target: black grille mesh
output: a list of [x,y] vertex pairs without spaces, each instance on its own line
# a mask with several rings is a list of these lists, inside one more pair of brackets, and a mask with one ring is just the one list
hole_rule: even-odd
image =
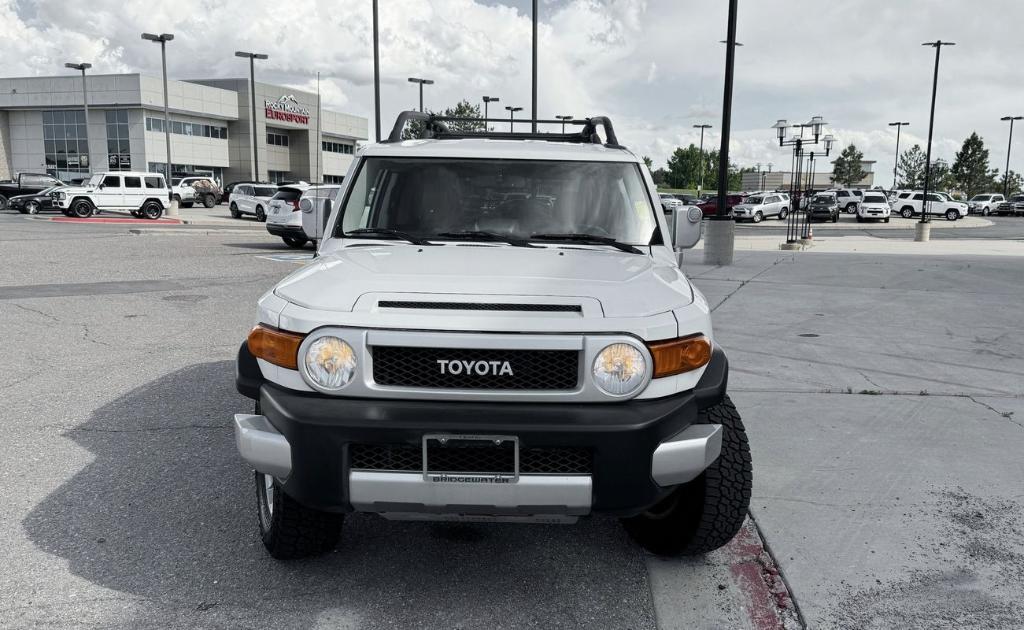
[[[574,447],[552,447],[548,448],[520,448],[520,474],[590,474],[593,468],[590,449]],[[422,447],[407,445],[354,444],[350,445],[351,468],[361,470],[376,470],[422,472]],[[508,472],[507,453],[497,449],[475,447],[445,449],[445,459],[440,459],[436,449],[431,449],[431,472]],[[461,455],[455,451],[468,451]]]
[[[498,390],[571,390],[576,388],[578,380],[578,352],[573,350],[498,350],[373,346],[373,378],[378,385],[389,386],[449,389]],[[512,373],[499,374],[500,370],[489,366],[486,374],[481,374],[475,369],[465,369],[464,362],[495,361],[500,365],[507,361]],[[461,362],[458,366],[448,365],[444,374],[438,361]],[[452,374],[453,370],[462,374]]]
[[560,304],[520,304],[486,303],[433,302],[415,301],[379,301],[378,306],[382,308],[453,310],[507,311],[524,312],[582,312],[580,305]]

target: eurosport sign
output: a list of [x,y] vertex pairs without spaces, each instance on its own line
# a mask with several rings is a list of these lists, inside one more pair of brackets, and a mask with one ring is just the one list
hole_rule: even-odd
[[267,119],[284,121],[307,125],[309,124],[310,113],[308,109],[300,105],[294,95],[284,95],[276,100],[265,100],[265,115]]

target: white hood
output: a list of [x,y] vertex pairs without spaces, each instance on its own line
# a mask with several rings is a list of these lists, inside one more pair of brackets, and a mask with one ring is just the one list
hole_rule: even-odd
[[521,247],[460,244],[429,246],[368,244],[364,246],[351,246],[320,257],[280,282],[274,291],[277,296],[304,308],[328,311],[351,311],[360,297],[372,294],[466,295],[578,297],[582,300],[597,299],[605,317],[642,317],[665,312],[692,303],[693,296],[690,286],[676,266],[656,261],[647,255],[631,254],[605,248],[579,248],[567,246]]

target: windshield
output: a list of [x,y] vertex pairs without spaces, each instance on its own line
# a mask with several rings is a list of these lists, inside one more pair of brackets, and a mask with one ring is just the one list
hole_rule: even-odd
[[834,203],[836,198],[832,195],[828,195],[818,194],[813,197],[812,203]]
[[864,196],[864,203],[887,203],[887,199],[885,196],[876,194],[869,194]]
[[990,199],[990,195],[976,195],[970,200],[973,201],[987,201]]
[[744,203],[752,205],[758,205],[764,203],[764,198],[760,196],[753,196],[746,199]]
[[277,188],[269,187],[255,187],[254,192],[254,196],[261,197],[272,197],[278,192]]
[[98,186],[102,182],[104,177],[103,174],[94,174],[88,181],[88,185],[93,186]]
[[526,160],[371,157],[363,162],[346,201],[341,221],[335,231],[336,237],[361,228],[396,230],[415,237],[436,239],[441,233],[488,232],[511,238],[528,239],[537,234],[584,234],[603,237],[634,245],[651,244],[657,223],[639,168],[633,163]]

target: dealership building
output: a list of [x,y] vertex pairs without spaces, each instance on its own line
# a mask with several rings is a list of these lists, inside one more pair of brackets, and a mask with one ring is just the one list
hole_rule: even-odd
[[[254,148],[258,153],[259,181],[301,180],[340,183],[350,164],[358,141],[367,140],[367,118],[317,108],[317,95],[281,86],[255,83],[256,129],[255,142],[252,129],[252,96],[248,78],[168,81],[171,158],[173,175],[208,174],[222,183],[253,180]],[[46,172],[64,181],[88,177],[91,173],[112,170],[143,170],[164,173],[167,157],[165,140],[163,83],[160,78],[137,74],[87,75],[88,123],[83,108],[83,87],[81,75],[0,79],[0,179],[10,178],[21,172]]]

